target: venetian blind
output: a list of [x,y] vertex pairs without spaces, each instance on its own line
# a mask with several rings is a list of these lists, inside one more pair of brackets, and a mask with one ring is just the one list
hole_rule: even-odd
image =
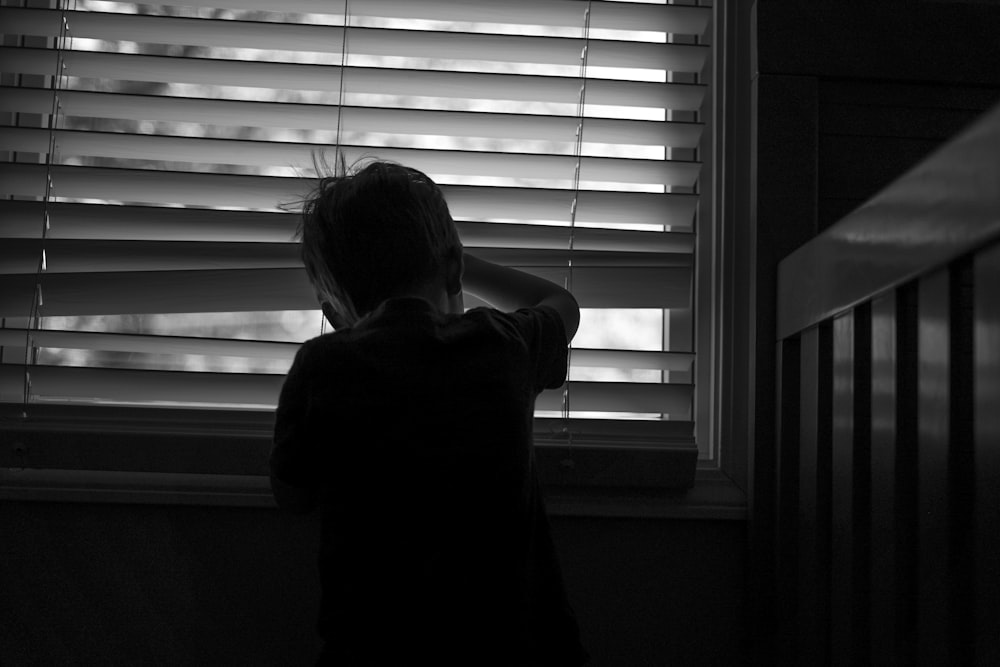
[[313,151],[335,147],[350,161],[368,156],[397,161],[425,171],[441,184],[468,251],[570,286],[585,311],[566,390],[548,391],[538,399],[537,430],[602,437],[690,435],[692,414],[692,277],[699,195],[701,113],[707,90],[701,78],[711,48],[701,42],[711,18],[711,8],[611,1],[515,0],[496,2],[373,0],[218,0],[160,5],[76,0],[45,7],[0,7],[0,84],[0,318],[0,393],[8,405],[73,404],[260,410],[273,409],[281,382],[299,343],[323,329],[294,241],[295,202],[311,188]]

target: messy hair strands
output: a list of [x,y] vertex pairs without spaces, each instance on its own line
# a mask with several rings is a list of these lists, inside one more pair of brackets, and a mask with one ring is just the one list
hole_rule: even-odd
[[[349,323],[353,324],[358,318],[352,303],[333,278],[326,263],[334,241],[329,235],[330,226],[321,222],[321,204],[326,194],[348,175],[349,170],[344,156],[338,146],[332,167],[323,151],[314,151],[312,155],[313,167],[317,178],[315,187],[301,203],[300,221],[294,238],[301,243],[300,249],[303,262],[312,284],[318,288],[317,298],[323,303],[327,303]],[[325,312],[321,319],[320,336],[326,333],[327,317]]]

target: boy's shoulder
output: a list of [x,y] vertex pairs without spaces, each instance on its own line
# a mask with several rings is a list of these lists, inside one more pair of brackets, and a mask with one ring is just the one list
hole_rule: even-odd
[[322,334],[308,340],[301,345],[297,357],[301,359],[308,357],[314,360],[324,357],[355,354],[360,347],[382,344],[409,336],[414,331],[420,331],[433,337],[454,342],[466,337],[492,338],[517,344],[531,343],[534,338],[546,339],[558,345],[566,337],[561,319],[555,310],[546,306],[540,306],[507,312],[490,307],[475,307],[461,314],[444,315],[428,310],[412,309],[412,303],[408,312],[397,303],[377,310],[354,326]]
[[567,345],[561,319],[555,310],[543,306],[508,312],[487,308],[474,308],[460,315],[442,315],[432,312],[426,317],[398,317],[385,319],[377,313],[352,327],[314,337],[301,345],[285,382],[304,391],[341,396],[349,403],[362,396],[377,395],[380,402],[387,386],[406,385],[413,378],[450,377],[458,381],[472,371],[495,378],[512,377],[520,378],[516,384],[532,388],[536,391],[561,386],[565,380],[568,364]]

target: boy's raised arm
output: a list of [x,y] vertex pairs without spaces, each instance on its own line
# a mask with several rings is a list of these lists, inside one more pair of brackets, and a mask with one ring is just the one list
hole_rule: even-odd
[[551,307],[558,312],[563,322],[568,342],[574,337],[579,325],[579,307],[576,300],[569,291],[554,283],[525,272],[491,263],[465,252],[464,257],[463,289],[497,308],[507,311],[543,305]]

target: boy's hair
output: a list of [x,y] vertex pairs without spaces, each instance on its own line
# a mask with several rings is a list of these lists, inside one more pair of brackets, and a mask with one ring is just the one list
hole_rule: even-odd
[[438,185],[423,172],[391,162],[375,161],[348,169],[341,158],[333,175],[322,177],[315,191],[304,203],[297,236],[301,241],[301,257],[311,281],[323,299],[327,300],[351,323],[373,310],[384,300],[442,275],[448,257],[461,255],[461,243],[446,202]]

